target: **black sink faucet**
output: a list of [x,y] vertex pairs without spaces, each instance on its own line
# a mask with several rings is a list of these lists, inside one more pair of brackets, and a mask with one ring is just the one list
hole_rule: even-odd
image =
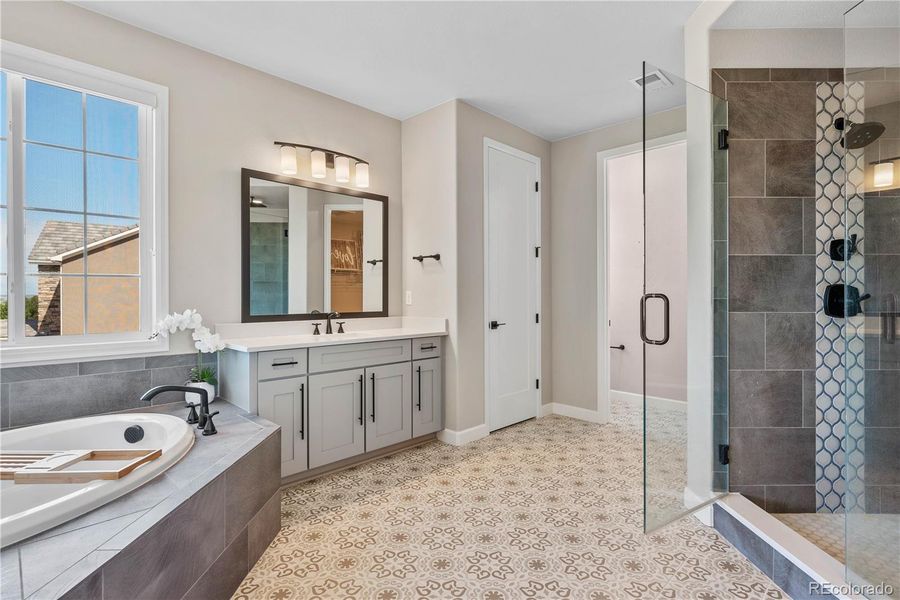
[[197,416],[195,408],[192,403],[187,420],[189,424],[197,423],[198,429],[203,429],[203,435],[213,435],[217,433],[216,429],[212,421],[212,417],[218,414],[218,410],[210,415],[209,410],[209,400],[207,391],[202,388],[178,385],[162,385],[151,388],[141,396],[140,400],[148,402],[158,394],[171,391],[177,391],[200,394],[201,400],[201,408],[199,417]]
[[340,318],[340,313],[336,312],[330,312],[327,316],[326,330],[326,334],[333,334],[332,323],[332,318]]

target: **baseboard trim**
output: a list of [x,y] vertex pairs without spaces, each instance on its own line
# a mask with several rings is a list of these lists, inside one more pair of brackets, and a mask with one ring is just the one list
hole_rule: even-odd
[[[643,405],[644,398],[642,394],[635,393],[616,390],[610,390],[609,393],[610,400],[621,401]],[[653,396],[648,396],[647,399],[652,402],[661,403],[667,403],[684,407],[686,406],[686,402],[679,400]]]
[[442,442],[456,446],[461,446],[470,443],[488,436],[490,432],[486,424],[482,424],[465,430],[457,431],[445,429],[437,433],[437,439]]
[[600,413],[595,410],[586,409],[565,404],[555,402],[542,405],[542,416],[553,414],[599,424],[605,422],[601,417]]

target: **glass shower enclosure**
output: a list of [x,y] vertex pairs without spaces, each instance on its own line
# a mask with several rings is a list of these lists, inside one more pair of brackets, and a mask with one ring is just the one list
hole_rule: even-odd
[[865,587],[861,591],[869,598],[887,598],[887,585],[900,594],[900,3],[864,1],[845,13],[844,32],[845,70],[843,109],[844,170],[843,217],[846,232],[842,290],[845,313],[843,336],[845,370],[843,419],[834,425],[842,429],[845,489],[843,493],[845,557],[847,582]]
[[[640,299],[640,336],[643,342],[644,452],[644,531],[652,531],[709,504],[728,491],[727,328],[727,170],[727,102],[655,65],[644,63],[642,80],[643,128],[643,295]],[[676,144],[685,145],[686,167],[682,173],[667,172],[653,156]],[[675,193],[674,186],[683,186],[684,193]]]

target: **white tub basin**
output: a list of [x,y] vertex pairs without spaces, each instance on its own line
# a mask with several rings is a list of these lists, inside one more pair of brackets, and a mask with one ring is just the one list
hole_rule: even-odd
[[[4,451],[49,451],[83,449],[162,449],[161,457],[140,466],[120,480],[95,480],[88,483],[68,484],[16,483],[10,480],[0,480],[0,546],[5,547],[99,507],[139,487],[171,467],[189,451],[194,442],[193,428],[180,418],[168,415],[145,413],[130,413],[80,418],[21,428],[0,433],[0,447]],[[138,424],[144,431],[143,440],[133,444],[127,442],[124,437],[125,428]],[[99,468],[111,468],[109,463],[103,463]]]

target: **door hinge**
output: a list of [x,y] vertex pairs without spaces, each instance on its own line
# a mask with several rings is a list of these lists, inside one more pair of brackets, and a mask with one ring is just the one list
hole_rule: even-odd
[[539,190],[539,182],[536,181],[535,184],[535,191],[538,192]]
[[728,465],[730,461],[730,455],[729,457],[730,449],[730,445],[726,444],[720,444],[718,447],[718,456],[720,464],[724,465]]
[[540,256],[540,251],[541,247],[540,246],[536,246],[535,249],[535,258],[539,258]]
[[729,147],[728,142],[729,130],[724,128],[718,131],[717,138],[717,148],[720,150],[727,150]]
[[540,317],[539,313],[536,313],[535,318],[535,323],[540,323]]
[[540,390],[540,379],[536,379],[536,389]]

